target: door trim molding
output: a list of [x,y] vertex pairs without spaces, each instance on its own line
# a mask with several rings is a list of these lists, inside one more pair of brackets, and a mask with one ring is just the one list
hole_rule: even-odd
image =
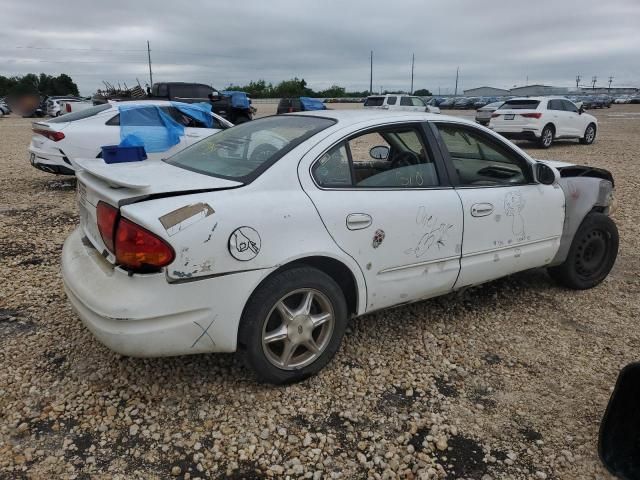
[[[552,236],[540,239],[523,242],[513,243],[509,245],[499,247],[466,254],[463,253],[462,257],[463,259],[476,256],[494,252],[506,250],[516,248],[523,246],[527,246],[550,241],[556,240],[561,238],[561,235]],[[463,250],[464,248],[464,238],[463,240]]]
[[453,256],[424,261],[410,264],[392,267],[387,268],[379,271],[378,275],[387,273],[409,269],[419,267],[425,266],[437,263],[446,262],[460,259],[460,255]]

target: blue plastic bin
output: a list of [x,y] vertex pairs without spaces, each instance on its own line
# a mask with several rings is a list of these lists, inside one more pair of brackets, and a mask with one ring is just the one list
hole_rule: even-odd
[[130,146],[111,145],[107,146],[102,146],[102,157],[105,163],[109,164],[141,161],[147,158],[146,152],[144,146]]

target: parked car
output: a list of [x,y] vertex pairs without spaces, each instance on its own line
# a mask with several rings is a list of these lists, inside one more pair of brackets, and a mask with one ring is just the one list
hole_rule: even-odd
[[640,95],[636,95],[630,98],[628,103],[633,104],[640,104]]
[[205,84],[181,82],[165,82],[161,83],[154,83],[151,89],[150,99],[163,99],[189,103],[209,102],[213,96],[212,108],[214,113],[226,119],[234,124],[239,124],[251,120],[255,112],[252,108],[250,99],[245,92],[236,92],[228,91],[220,92],[214,88]]
[[488,126],[492,116],[492,114],[505,102],[501,101],[496,101],[498,102],[491,103],[482,107],[477,109],[476,117],[475,118],[476,122],[481,124],[485,126]]
[[632,97],[631,95],[625,95],[615,98],[614,102],[612,103],[619,104],[625,104],[629,103]]
[[62,100],[59,100],[58,103],[61,110],[61,115],[72,113],[76,113],[93,107],[93,103],[90,101],[80,101],[73,99],[66,99]]
[[306,111],[325,110],[327,108],[323,102],[319,99],[307,97],[297,97],[293,98],[281,98],[277,107],[277,114],[291,113],[295,112]]
[[443,109],[453,109],[456,99],[455,97],[448,97],[443,100],[438,106]]
[[[531,268],[546,267],[553,278],[570,289],[592,288],[604,280],[616,260],[619,233],[609,215],[613,200],[613,176],[603,169],[533,159],[501,136],[464,119],[424,113],[327,110],[266,117],[222,131],[161,162],[107,165],[96,159],[81,160],[78,183],[80,226],[65,242],[62,254],[62,274],[68,299],[87,328],[106,346],[124,355],[141,357],[236,351],[262,381],[280,383],[301,380],[321,370],[338,351],[349,317],[432,297]],[[286,138],[282,144],[272,142],[278,135]]]
[[369,108],[402,111],[417,111],[433,113],[440,113],[439,107],[427,104],[422,98],[415,96],[400,94],[387,94],[385,95],[375,95],[367,97],[364,104],[364,108]]
[[7,104],[2,101],[0,101],[0,116],[8,115],[11,111]]
[[179,137],[179,143],[161,152],[146,151],[150,160],[169,156],[196,142],[233,125],[217,115],[210,113],[213,119],[210,129],[200,120],[176,108],[182,105],[178,102],[158,101],[135,101],[117,104],[103,104],[73,113],[66,114],[56,118],[32,123],[33,135],[29,148],[30,162],[36,168],[49,173],[74,175],[77,168],[76,160],[80,158],[96,158],[102,155],[101,146],[116,145],[121,143],[120,106],[137,109],[143,115],[147,115],[147,119],[141,118],[141,123],[161,132],[164,127],[156,111],[156,106],[184,127],[184,135]]
[[64,113],[62,108],[60,102],[65,100],[74,101],[83,101],[79,98],[74,96],[48,96],[44,101],[44,110],[47,115],[52,117],[56,117]]
[[555,139],[578,139],[583,144],[591,144],[595,140],[598,126],[596,118],[584,112],[567,99],[550,97],[529,97],[527,98],[517,98],[506,101],[500,108],[493,113],[490,121],[489,128],[508,138],[536,141],[542,148],[549,148]]

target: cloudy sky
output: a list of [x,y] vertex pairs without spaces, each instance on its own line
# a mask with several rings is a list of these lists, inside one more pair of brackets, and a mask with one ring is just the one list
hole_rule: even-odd
[[368,0],[259,0],[170,2],[166,0],[107,1],[65,0],[3,0],[0,18],[0,75],[17,75],[31,72],[70,73],[84,94],[92,94],[103,80],[131,84],[148,82],[146,40],[151,42],[154,81],[198,81],[220,87],[262,78],[273,83],[296,76],[304,78],[315,90],[338,84],[352,91],[369,89],[369,51],[374,50],[374,89],[409,89],[411,54],[415,53],[415,88],[428,88],[434,92],[453,93],[456,67],[460,66],[460,89],[486,85],[507,88],[528,83],[542,83],[563,86],[575,85],[576,74],[581,74],[586,84],[596,75],[599,85],[605,85],[610,75],[614,76],[613,86],[640,86],[640,0],[489,0],[398,0],[384,3]]

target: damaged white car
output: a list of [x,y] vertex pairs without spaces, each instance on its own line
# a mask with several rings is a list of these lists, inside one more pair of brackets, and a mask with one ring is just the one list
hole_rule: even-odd
[[613,203],[613,177],[603,169],[534,160],[516,146],[487,129],[459,118],[423,113],[347,111],[336,110],[268,117],[234,127],[189,147],[166,161],[105,165],[100,159],[79,160],[78,191],[81,225],[68,239],[63,248],[62,269],[67,296],[83,322],[103,344],[122,354],[142,357],[237,351],[264,382],[282,383],[300,380],[321,370],[337,352],[349,317],[440,295],[527,269],[543,267],[564,286],[576,289],[593,288],[607,276],[617,257],[618,233],[610,215]]
[[[32,126],[33,136],[28,150],[31,165],[40,170],[50,173],[68,175],[74,175],[78,167],[74,161],[78,158],[94,158],[102,156],[101,146],[118,145],[129,130],[136,132],[144,138],[148,159],[158,159],[165,158],[221,130],[233,126],[228,121],[210,112],[206,112],[209,118],[204,119],[200,111],[189,104],[166,101],[129,101],[125,102],[99,105],[51,119],[34,122]],[[173,142],[163,142],[163,136],[168,132],[167,121],[182,130]],[[130,120],[125,127],[121,121],[123,108]]]

